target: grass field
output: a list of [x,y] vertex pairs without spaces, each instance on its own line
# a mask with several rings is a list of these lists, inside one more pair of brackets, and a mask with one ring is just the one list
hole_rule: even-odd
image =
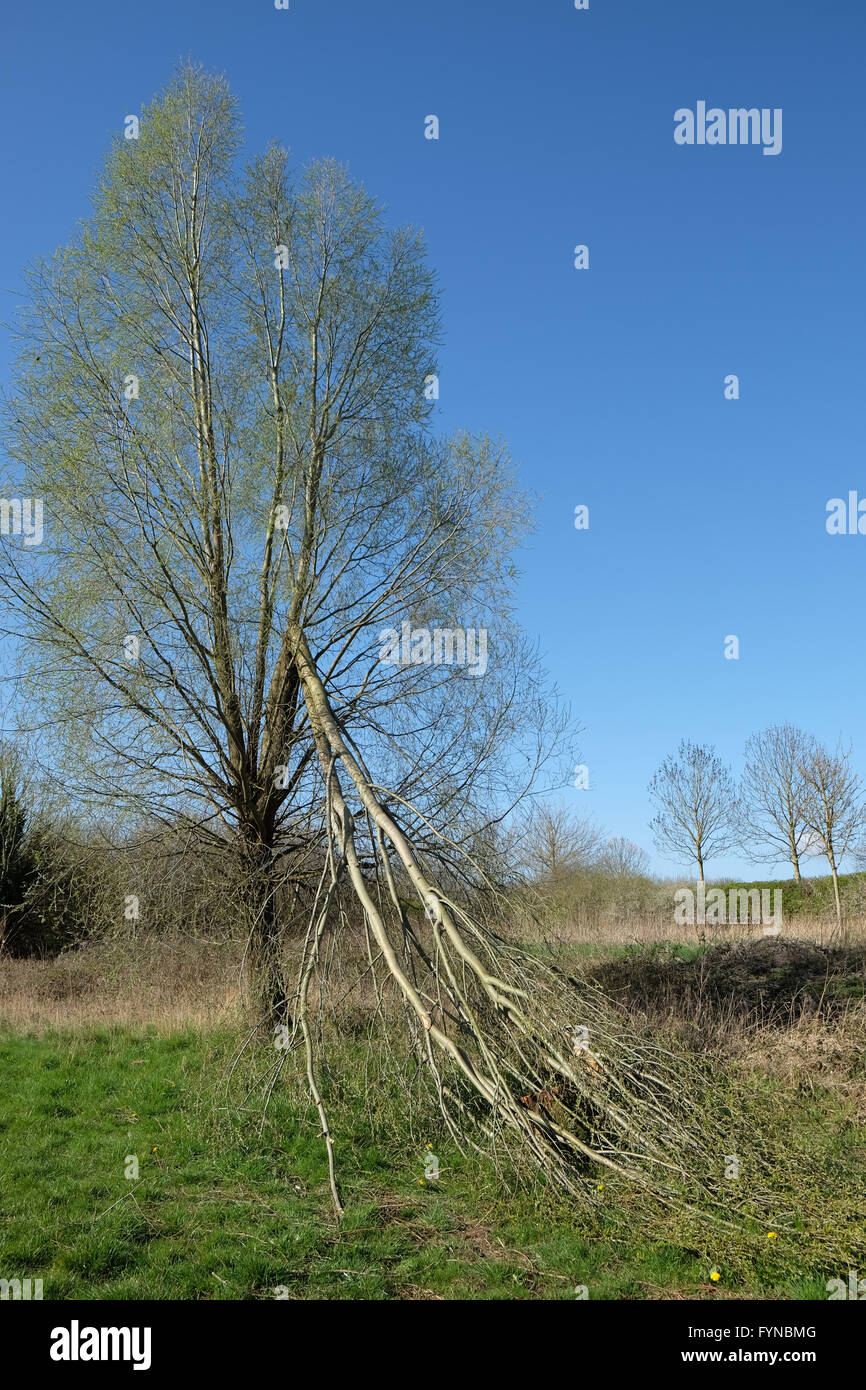
[[[5,1030],[0,1037],[4,1097],[0,1106],[0,1277],[43,1278],[45,1298],[128,1299],[393,1299],[575,1299],[583,1285],[590,1299],[827,1298],[826,1282],[865,1262],[862,1221],[866,1110],[862,1039],[862,958],[835,961],[835,988],[805,1008],[784,1008],[760,1022],[735,1010],[721,983],[733,967],[738,999],[747,963],[674,947],[622,951],[596,968],[618,972],[611,987],[631,990],[633,1011],[698,1055],[715,1073],[747,1166],[762,1165],[761,1196],[736,1236],[694,1217],[656,1207],[601,1175],[587,1206],[515,1176],[487,1157],[460,1155],[423,1102],[405,1112],[400,1092],[362,1037],[347,1038],[325,1078],[346,1214],[339,1227],[331,1210],[321,1135],[301,1086],[279,1083],[265,1110],[254,1083],[261,1058],[248,1051],[226,1088],[237,1028],[115,1025]],[[779,996],[806,997],[803,960],[773,966],[767,943],[748,965],[751,975],[775,976]],[[701,971],[716,980],[704,999],[704,1024],[695,1030],[695,992]],[[425,1155],[439,1158],[439,1181],[424,1181]],[[131,1155],[138,1160],[138,1178],[127,1177]]]

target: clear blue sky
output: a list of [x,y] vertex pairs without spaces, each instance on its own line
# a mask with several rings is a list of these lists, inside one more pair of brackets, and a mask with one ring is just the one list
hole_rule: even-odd
[[[0,227],[0,287],[15,290],[23,264],[71,238],[111,133],[166,83],[180,57],[224,71],[240,99],[251,148],[279,138],[301,164],[315,155],[335,155],[387,205],[393,221],[422,225],[441,280],[446,335],[441,360],[441,426],[502,433],[539,498],[536,534],[523,556],[520,610],[583,727],[580,752],[590,771],[590,790],[566,793],[566,802],[651,849],[646,782],[682,736],[713,743],[738,772],[745,737],[771,721],[793,720],[829,740],[852,739],[859,769],[866,773],[863,606],[866,536],[827,536],[825,503],[856,488],[865,498],[864,409],[866,6],[862,0],[593,0],[583,13],[568,0],[293,0],[287,13],[265,0],[152,0],[126,7],[109,0],[6,6],[0,48],[0,140],[6,212]],[[676,146],[674,111],[703,101],[719,107],[783,108],[783,152],[770,158],[757,147]],[[572,267],[577,242],[590,246],[590,270]],[[573,529],[577,503],[590,506],[590,531]],[[724,400],[724,377],[740,376],[740,400]],[[723,659],[726,635],[740,637],[740,660]],[[441,121],[439,142],[424,140],[425,115]],[[9,366],[6,335],[1,336],[0,374]]]

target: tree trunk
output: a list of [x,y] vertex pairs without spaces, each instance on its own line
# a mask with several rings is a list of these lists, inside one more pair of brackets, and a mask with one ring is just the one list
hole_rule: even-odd
[[837,922],[841,932],[842,924],[842,909],[837,867],[835,859],[835,854],[831,853],[828,856],[832,874],[834,888],[835,906]]
[[251,1006],[263,1021],[272,1026],[292,1022],[288,1015],[287,986],[283,959],[284,931],[277,905],[277,876],[272,845],[265,844],[256,831],[244,827],[240,833],[241,893],[248,939],[247,952],[249,989]]
[[[701,888],[705,888],[704,865],[701,851],[698,849],[696,854],[699,877],[699,884]],[[705,924],[696,923],[696,938],[699,944],[702,945],[706,942],[706,928]]]

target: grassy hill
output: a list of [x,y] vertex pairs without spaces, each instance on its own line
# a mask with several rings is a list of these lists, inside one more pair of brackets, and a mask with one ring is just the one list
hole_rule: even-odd
[[[831,915],[835,912],[833,883],[831,875],[827,874],[803,880],[800,885],[793,879],[759,880],[715,880],[710,886],[722,888],[726,893],[731,889],[781,890],[783,915],[786,920],[795,917],[807,917],[818,918]],[[850,912],[866,911],[866,873],[851,873],[839,875],[840,891],[844,909]]]

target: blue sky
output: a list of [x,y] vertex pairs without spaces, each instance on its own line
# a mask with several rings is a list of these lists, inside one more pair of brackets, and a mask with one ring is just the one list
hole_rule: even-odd
[[[866,9],[861,0],[740,0],[591,0],[588,12],[565,0],[293,0],[287,13],[268,0],[155,0],[130,8],[105,0],[6,7],[0,49],[0,143],[7,211],[0,227],[0,287],[14,291],[25,263],[71,238],[111,133],[166,83],[180,57],[225,71],[241,103],[250,148],[280,139],[299,163],[323,153],[337,157],[387,205],[392,220],[423,226],[443,292],[440,425],[502,434],[538,498],[537,530],[522,557],[519,611],[583,728],[579,753],[590,770],[590,790],[565,792],[565,803],[651,850],[646,786],[656,766],[682,737],[711,742],[738,772],[745,737],[768,723],[790,719],[828,740],[852,740],[857,767],[866,774],[865,645],[860,629],[866,537],[826,534],[827,499],[866,489],[863,410],[866,211],[864,168]],[[717,107],[783,108],[783,149],[772,158],[754,146],[677,146],[673,112],[701,101]],[[590,270],[574,270],[573,247],[589,245]],[[574,530],[577,503],[590,506],[589,531]],[[740,637],[740,660],[724,660],[726,635]],[[740,400],[723,399],[727,374],[740,378]],[[424,139],[426,115],[440,117],[440,140]],[[731,859],[708,866],[714,875],[744,867]],[[0,334],[0,373],[6,377],[9,344]],[[675,867],[653,854],[657,871]]]

